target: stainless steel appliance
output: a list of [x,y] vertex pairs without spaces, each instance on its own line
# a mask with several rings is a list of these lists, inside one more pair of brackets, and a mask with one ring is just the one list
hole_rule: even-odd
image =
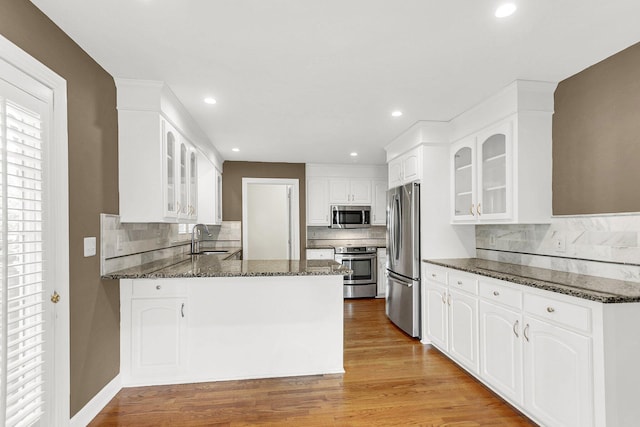
[[377,256],[375,247],[335,247],[335,260],[353,271],[350,275],[344,277],[344,298],[355,298],[376,297],[377,271]]
[[389,190],[387,194],[387,226],[388,244],[386,314],[391,321],[412,337],[421,337],[420,324],[420,185],[415,182]]
[[358,228],[365,228],[370,227],[371,206],[351,206],[331,205],[331,228],[339,228],[343,229]]

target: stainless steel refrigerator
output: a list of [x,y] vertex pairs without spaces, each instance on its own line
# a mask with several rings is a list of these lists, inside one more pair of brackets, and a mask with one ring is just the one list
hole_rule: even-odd
[[420,186],[417,182],[390,189],[387,194],[387,233],[388,241],[386,315],[391,321],[412,337],[421,337],[420,324]]

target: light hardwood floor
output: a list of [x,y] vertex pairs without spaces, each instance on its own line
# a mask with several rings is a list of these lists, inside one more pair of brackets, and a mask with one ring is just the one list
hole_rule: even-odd
[[282,378],[129,388],[121,390],[89,426],[236,426],[259,425],[284,426],[457,426],[529,426],[533,424],[435,349],[407,336],[389,322],[384,313],[384,299],[345,300],[345,374]]

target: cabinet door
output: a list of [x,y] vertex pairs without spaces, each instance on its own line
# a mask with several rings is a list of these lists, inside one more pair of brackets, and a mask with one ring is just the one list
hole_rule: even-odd
[[386,296],[386,249],[377,249],[377,263],[378,267],[377,286],[377,297],[381,298]]
[[563,426],[577,426],[584,427],[593,425],[593,369],[591,365],[591,339],[551,324],[525,316],[523,334],[525,339],[524,348],[524,394],[525,408],[541,421],[544,425]]
[[413,150],[413,151],[402,157],[402,179],[403,183],[407,183],[413,181],[421,179],[421,150]]
[[175,131],[166,121],[162,120],[163,146],[163,194],[164,216],[168,218],[176,218],[178,213],[177,204],[177,186],[176,169],[177,161],[176,157],[177,149],[177,135]]
[[187,346],[185,340],[186,334],[185,307],[186,299],[180,298],[165,298],[163,299],[134,299],[131,303],[132,320],[131,324],[132,342],[132,376],[147,376],[156,374],[169,375],[173,373],[179,373],[185,366]]
[[179,218],[188,218],[188,206],[189,204],[188,199],[189,195],[188,186],[189,179],[188,172],[188,147],[184,141],[179,141],[178,162],[178,189],[177,196],[178,200],[177,209]]
[[329,182],[329,204],[349,204],[351,201],[350,183],[348,179],[330,179]]
[[470,138],[457,144],[452,147],[452,184],[453,202],[452,200],[453,213],[452,217],[454,221],[475,221],[477,213],[476,196],[475,197],[476,187],[475,152],[475,138]]
[[477,323],[478,307],[478,298],[450,289],[447,301],[449,313],[449,352],[452,357],[473,372],[477,374],[479,365],[478,360],[478,327]]
[[329,186],[329,181],[325,178],[309,178],[307,181],[307,225],[320,226],[330,226],[330,205],[328,200]]
[[520,314],[502,307],[489,303],[481,300],[479,310],[480,316],[480,377],[501,393],[516,403],[522,404],[522,320]]
[[388,176],[389,188],[393,188],[402,185],[402,160],[399,158],[389,162],[388,167]]
[[448,351],[448,324],[447,305],[446,301],[447,295],[447,288],[430,281],[426,281],[425,296],[426,306],[423,311],[423,317],[425,320],[424,328],[425,334],[432,343],[444,351]]
[[222,199],[223,201],[222,194],[222,173],[216,169],[215,173],[216,185],[216,197],[215,212],[216,212],[215,216],[216,224],[222,224]]
[[478,185],[476,210],[480,220],[508,219],[512,217],[512,194],[513,190],[512,167],[513,162],[512,147],[512,122],[508,121],[478,135],[477,142]]
[[387,181],[373,181],[373,188],[372,213],[373,216],[372,221],[372,225],[386,225],[386,212],[387,202],[386,198],[387,190]]
[[188,217],[193,220],[197,219],[198,213],[198,165],[197,152],[193,149],[189,149],[189,179],[188,186],[189,190],[188,213]]
[[367,179],[352,179],[349,186],[350,188],[350,203],[358,205],[371,205],[372,200],[371,191],[371,180]]

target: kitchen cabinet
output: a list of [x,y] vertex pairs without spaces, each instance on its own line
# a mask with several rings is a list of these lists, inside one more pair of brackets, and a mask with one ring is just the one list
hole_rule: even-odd
[[429,269],[427,269],[424,276],[426,280],[424,289],[426,305],[423,329],[427,337],[432,343],[473,373],[477,372],[479,367],[478,358],[479,351],[478,336],[478,313],[477,280],[471,276],[454,273],[450,275],[444,274],[439,277],[445,280],[438,280],[438,275]]
[[[640,354],[638,341],[627,338],[635,335],[635,326],[640,320],[640,303],[606,304],[442,267],[428,264],[424,271],[424,304],[423,315],[425,336],[422,341],[432,344],[537,423],[543,425],[582,426],[633,426],[640,415],[640,411],[633,399],[619,398],[634,393],[640,374],[636,361]],[[470,368],[470,351],[475,325],[469,317],[477,316],[479,351],[477,372]],[[473,314],[473,296],[468,278],[478,280],[478,311]]]
[[315,248],[311,249],[306,249],[306,260],[333,260],[335,255],[334,249],[330,248],[324,248],[320,249]]
[[386,199],[388,186],[386,181],[377,180],[372,182],[373,190],[372,210],[372,214],[371,225],[386,225],[387,203]]
[[121,315],[123,326],[121,344],[122,374],[129,383],[142,383],[153,380],[157,376],[178,378],[186,372],[188,343],[187,336],[187,317],[188,311],[186,290],[175,282],[148,280],[138,280],[135,287],[131,286],[133,281],[124,279],[122,286]]
[[377,248],[377,289],[376,298],[382,298],[386,297],[386,287],[387,273],[386,269],[387,249],[385,248]]
[[399,156],[388,163],[388,178],[389,188],[396,187],[414,181],[418,181],[422,179],[422,146],[413,149]]
[[507,220],[513,217],[512,207],[513,201],[513,184],[511,168],[513,161],[512,136],[512,121],[508,120],[481,133],[476,136],[464,139],[452,146],[453,220],[468,222],[489,222],[497,220]]
[[197,216],[198,222],[210,225],[218,225],[222,223],[221,212],[222,205],[221,192],[221,174],[214,165],[202,153],[197,153],[198,157],[197,180]]
[[308,178],[306,195],[307,201],[307,226],[330,226],[330,221],[329,187],[329,181],[325,178]]
[[335,204],[346,205],[371,205],[372,200],[371,193],[372,184],[370,179],[329,179],[329,202],[331,205]]

